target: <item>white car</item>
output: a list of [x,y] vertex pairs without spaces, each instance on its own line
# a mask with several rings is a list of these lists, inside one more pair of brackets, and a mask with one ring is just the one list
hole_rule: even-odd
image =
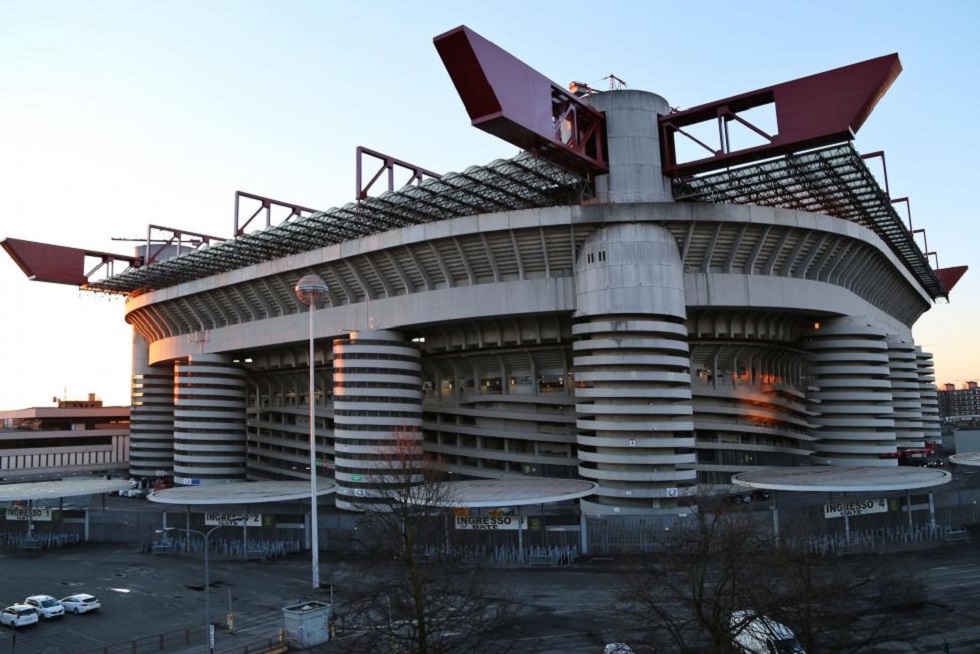
[[737,651],[743,654],[806,654],[805,650],[798,641],[790,628],[767,617],[760,615],[750,610],[739,610],[731,614],[730,624],[733,635],[733,643]]
[[22,604],[16,604],[3,609],[0,613],[0,625],[5,625],[14,628],[38,623],[38,614],[35,608],[31,606]]
[[34,607],[41,618],[50,619],[63,616],[65,612],[63,605],[53,597],[46,595],[36,595],[25,598],[24,604]]
[[100,601],[95,597],[91,595],[82,593],[69,596],[59,600],[65,611],[76,614],[86,613],[90,611],[97,611],[101,608]]

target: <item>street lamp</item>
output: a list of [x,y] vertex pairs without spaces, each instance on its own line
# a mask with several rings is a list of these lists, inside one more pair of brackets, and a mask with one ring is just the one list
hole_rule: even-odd
[[188,528],[165,527],[154,532],[158,534],[164,534],[173,531],[182,531],[196,534],[202,537],[204,546],[204,593],[205,615],[205,636],[208,648],[208,652],[213,654],[213,644],[211,638],[211,627],[209,597],[209,590],[210,586],[209,577],[209,538],[212,533],[218,529],[226,525],[216,525],[206,532],[203,532]]
[[314,310],[317,300],[328,295],[328,286],[318,275],[308,274],[299,279],[294,289],[298,299],[309,307],[309,431],[311,502],[311,524],[312,586],[314,590],[319,589],[320,584],[319,573],[318,538],[317,497],[315,431],[314,362]]

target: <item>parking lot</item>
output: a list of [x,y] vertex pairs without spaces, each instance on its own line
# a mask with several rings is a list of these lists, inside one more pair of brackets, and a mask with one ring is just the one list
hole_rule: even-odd
[[[129,640],[190,628],[192,641],[201,645],[193,648],[168,647],[171,652],[186,649],[204,651],[204,630],[203,565],[201,559],[141,554],[130,548],[84,545],[38,553],[0,551],[0,567],[3,571],[2,606],[22,601],[29,595],[46,594],[59,598],[80,592],[89,593],[101,599],[102,610],[78,615],[69,614],[16,630],[16,644],[13,630],[0,630],[0,651],[33,654],[71,654]],[[223,626],[229,613],[235,614],[237,633],[231,636],[223,628],[217,629],[217,650],[275,633],[281,625],[281,608],[297,601],[313,597],[308,561],[298,558],[264,563],[243,563],[236,561],[212,561],[210,568],[212,621]]]
[[[0,630],[0,652],[15,654],[74,654],[100,650],[103,646],[185,629],[193,629],[191,645],[169,639],[166,652],[206,652],[204,635],[203,564],[201,558],[141,553],[128,547],[84,545],[36,553],[0,551],[0,568],[3,572],[2,599],[5,606],[33,594],[48,594],[59,598],[83,591],[100,597],[103,606],[100,612],[58,618],[16,631],[16,645],[11,629]],[[615,615],[608,611],[623,579],[618,560],[588,562],[560,568],[495,570],[490,573],[514,589],[524,609],[527,630],[512,643],[512,652],[582,654],[602,652],[603,643],[621,640]],[[332,587],[338,602],[370,574],[384,574],[384,567],[367,566],[368,561],[349,554],[324,554],[321,558],[322,589],[313,593],[307,555],[295,555],[268,562],[212,561],[210,565],[212,622],[223,625],[228,612],[235,615],[235,633],[229,634],[223,627],[216,629],[216,652],[273,635],[282,625],[282,608],[308,599],[330,600]],[[938,652],[946,642],[954,654],[980,651],[980,637],[976,606],[980,598],[980,544],[970,543],[887,557],[901,570],[915,570],[928,584],[930,602],[907,616],[905,633],[883,634],[880,652]],[[342,636],[340,641],[321,646],[317,651],[344,652]]]

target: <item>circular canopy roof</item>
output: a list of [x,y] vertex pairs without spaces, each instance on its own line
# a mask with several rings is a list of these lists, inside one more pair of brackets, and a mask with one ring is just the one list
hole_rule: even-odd
[[[184,486],[158,491],[147,496],[150,501],[167,504],[196,505],[255,504],[309,499],[311,491],[309,481],[257,481],[247,482],[225,483],[201,486]],[[336,482],[317,480],[317,496],[324,496],[335,492],[337,488]]]
[[53,481],[19,483],[0,485],[0,502],[51,499],[108,493],[131,488],[132,484],[127,480],[114,480],[82,478]]
[[515,506],[549,503],[580,498],[592,494],[599,485],[594,482],[579,480],[531,478],[499,480],[472,480],[445,483],[436,494],[438,497],[424,500],[434,505],[452,507],[467,507],[471,508]]
[[807,492],[854,492],[908,490],[926,488],[942,485],[951,481],[951,474],[944,470],[904,466],[889,467],[867,466],[813,466],[755,471],[735,474],[732,478],[732,483],[738,486],[761,489]]
[[980,466],[980,452],[972,452],[968,453],[962,453],[949,456],[948,459],[951,463],[967,466]]

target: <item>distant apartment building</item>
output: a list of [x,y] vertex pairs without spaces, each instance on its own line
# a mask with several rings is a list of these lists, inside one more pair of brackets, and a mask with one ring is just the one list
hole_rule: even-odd
[[57,406],[0,411],[0,481],[7,482],[54,479],[83,474],[112,474],[125,473],[128,468],[130,407],[115,406],[107,407],[93,393],[85,400],[56,400]]
[[940,418],[945,422],[949,421],[956,422],[980,418],[980,388],[975,380],[963,383],[962,387],[957,389],[953,383],[946,383],[938,392]]

